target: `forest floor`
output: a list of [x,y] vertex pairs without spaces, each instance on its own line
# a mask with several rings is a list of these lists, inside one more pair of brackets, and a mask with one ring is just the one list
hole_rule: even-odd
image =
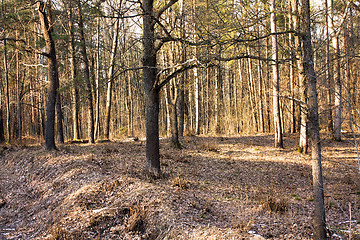
[[[311,217],[313,206],[311,166],[310,156],[301,154],[296,151],[297,135],[286,135],[284,139],[285,148],[281,150],[273,148],[273,135],[255,135],[235,137],[203,137],[187,136],[182,141],[184,148],[180,150],[171,149],[168,138],[161,140],[161,156],[163,176],[159,179],[153,179],[145,176],[142,171],[145,161],[145,143],[141,141],[117,141],[92,145],[84,144],[61,144],[58,151],[46,152],[41,145],[21,144],[3,147],[0,156],[0,239],[197,239],[312,239]],[[333,239],[360,239],[360,176],[355,148],[350,141],[336,142],[325,138],[322,142],[324,159],[323,164],[327,226]]]

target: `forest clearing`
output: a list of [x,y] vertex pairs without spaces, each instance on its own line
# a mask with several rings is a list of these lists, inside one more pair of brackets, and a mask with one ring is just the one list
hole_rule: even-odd
[[[312,239],[311,216],[313,210],[310,156],[297,153],[297,139],[294,134],[284,135],[284,149],[273,148],[273,135],[259,134],[260,135],[233,137],[205,137],[187,136],[182,139],[183,149],[179,150],[171,147],[170,140],[161,139],[162,176],[156,180],[143,174],[143,167],[145,163],[145,144],[142,140],[128,142],[122,141],[99,143],[94,145],[82,144],[61,144],[58,151],[45,151],[41,145],[22,144],[4,147],[1,154],[0,183],[0,239],[183,239]],[[356,168],[358,163],[355,149],[348,138],[341,142],[322,139],[323,163],[327,225],[333,239],[360,239],[360,176],[357,170],[343,164],[350,165]]]

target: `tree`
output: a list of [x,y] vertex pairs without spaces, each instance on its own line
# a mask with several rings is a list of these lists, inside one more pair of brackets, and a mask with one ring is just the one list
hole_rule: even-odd
[[88,119],[89,117],[88,126],[88,131],[89,143],[95,143],[95,130],[94,115],[93,98],[91,81],[90,76],[90,70],[89,68],[90,66],[87,53],[85,35],[84,28],[85,30],[84,24],[82,10],[81,0],[78,0],[78,22],[80,34],[80,51],[82,56],[84,77],[86,89],[86,95],[88,106]]
[[275,147],[282,148],[283,148],[283,142],[282,131],[280,111],[279,94],[279,81],[278,58],[278,50],[276,30],[276,23],[275,0],[271,0],[271,32],[273,33],[272,38],[272,49],[273,71],[273,107],[274,121],[275,143]]
[[46,47],[46,53],[44,53],[48,60],[48,75],[49,83],[48,94],[48,98],[46,112],[46,128],[45,147],[47,150],[51,150],[56,149],[55,142],[55,105],[57,97],[59,84],[55,44],[52,37],[53,27],[52,28],[51,7],[51,3],[45,4],[41,0],[38,3],[38,11],[40,19],[41,25],[42,30],[45,41]]
[[113,91],[112,87],[114,79],[115,62],[116,58],[117,48],[118,44],[119,28],[119,18],[117,18],[115,22],[113,33],[113,40],[111,53],[110,60],[110,66],[108,75],[107,96],[106,100],[105,121],[105,138],[109,140],[110,122],[110,117],[112,101],[112,91]]
[[153,0],[144,0],[142,4],[143,10],[143,77],[145,94],[146,110],[146,164],[145,168],[147,172],[156,176],[159,176],[161,172],[160,169],[159,137],[159,90],[156,85],[156,65],[155,34],[155,17],[153,7]]
[[335,60],[334,83],[334,122],[333,120],[334,128],[334,139],[337,141],[341,141],[341,121],[342,123],[341,114],[342,110],[341,108],[342,96],[341,73],[340,51],[339,34],[338,36],[336,29],[335,31],[334,18],[334,4],[332,0],[331,0],[330,11],[330,23],[332,35],[334,35],[332,39],[332,43],[335,53]]
[[309,0],[301,0],[302,7],[301,12],[303,19],[301,32],[302,36],[302,42],[304,58],[302,63],[304,67],[304,72],[306,77],[308,97],[308,112],[309,132],[311,144],[312,166],[314,201],[315,208],[313,218],[314,239],[327,239],[326,234],[325,209],[324,202],[323,182],[322,171],[320,138],[318,106],[318,98],[316,82],[316,74],[314,68],[313,54],[311,38],[310,13],[310,5]]
[[70,58],[69,56],[70,66],[70,80],[72,84],[72,113],[73,135],[73,139],[77,141],[80,137],[79,114],[79,83],[77,75],[76,63],[75,52],[75,39],[74,35],[73,16],[73,7],[71,1],[69,1],[68,6],[68,18],[69,40],[69,50]]

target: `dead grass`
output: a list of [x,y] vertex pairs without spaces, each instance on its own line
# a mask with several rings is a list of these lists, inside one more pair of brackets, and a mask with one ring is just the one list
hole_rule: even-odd
[[[311,163],[308,156],[296,153],[296,139],[294,134],[285,138],[285,150],[272,149],[272,136],[266,135],[236,137],[204,137],[186,136],[182,142],[184,150],[173,150],[169,140],[162,140],[161,145],[162,166],[163,178],[153,179],[143,175],[142,168],[145,162],[144,145],[142,141],[99,143],[95,145],[81,144],[67,144],[59,147],[59,151],[47,152],[39,146],[15,145],[2,149],[0,165],[0,239],[249,239],[255,234],[274,239],[311,239],[311,215],[313,208],[311,178]],[[352,239],[360,239],[360,176],[357,171],[335,162],[324,161],[325,197],[328,227],[332,233],[347,239],[349,227],[349,206],[351,205],[352,222],[351,229]],[[357,164],[354,148],[346,142],[335,142],[326,139],[322,142],[324,158],[353,166]]]

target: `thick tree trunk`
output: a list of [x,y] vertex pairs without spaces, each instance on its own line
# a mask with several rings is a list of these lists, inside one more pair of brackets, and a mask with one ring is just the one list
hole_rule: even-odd
[[86,43],[84,30],[84,26],[82,13],[81,2],[82,1],[78,0],[78,14],[79,20],[80,42],[80,51],[82,56],[83,64],[84,69],[83,69],[85,81],[86,90],[86,94],[88,105],[89,116],[88,125],[88,131],[89,143],[95,143],[94,128],[95,128],[94,119],[94,115],[93,98],[91,81],[90,76],[89,64],[86,47]]
[[38,2],[38,9],[41,25],[42,30],[46,45],[46,56],[48,59],[48,78],[49,82],[48,93],[48,99],[46,109],[46,125],[45,148],[47,150],[52,150],[56,149],[55,142],[55,108],[57,92],[59,85],[55,44],[53,40],[51,35],[52,31],[51,13],[50,4],[47,4],[47,12],[45,9],[43,2]]
[[119,27],[119,19],[117,19],[115,24],[114,27],[114,32],[112,48],[110,60],[110,66],[108,76],[107,96],[106,103],[106,107],[105,114],[106,112],[105,119],[105,132],[104,134],[106,139],[109,139],[110,125],[110,120],[112,101],[112,89],[115,66],[116,55],[118,43]]
[[[274,140],[275,140],[274,145],[279,148],[283,148],[283,141],[280,110],[279,95],[279,81],[278,58],[278,54],[277,35],[273,34],[275,35],[272,35],[272,45],[273,75],[273,104],[274,126],[274,131],[275,135]],[[271,31],[272,33],[276,33],[276,21],[275,4],[275,0],[271,0]]]
[[143,77],[145,94],[146,110],[146,163],[145,170],[149,173],[159,177],[161,172],[160,167],[159,138],[159,91],[155,85],[156,79],[156,55],[154,43],[155,39],[154,32],[154,23],[153,0],[144,0],[142,4],[144,13],[143,14]]
[[320,139],[318,105],[318,98],[316,86],[316,74],[314,68],[313,53],[311,39],[310,16],[310,5],[309,0],[302,0],[302,16],[304,16],[303,29],[302,34],[304,58],[303,64],[304,66],[304,71],[307,79],[308,99],[309,136],[311,142],[312,164],[313,185],[314,195],[314,204],[315,206],[313,219],[314,239],[320,240],[327,239],[326,232],[325,213],[322,170]]

